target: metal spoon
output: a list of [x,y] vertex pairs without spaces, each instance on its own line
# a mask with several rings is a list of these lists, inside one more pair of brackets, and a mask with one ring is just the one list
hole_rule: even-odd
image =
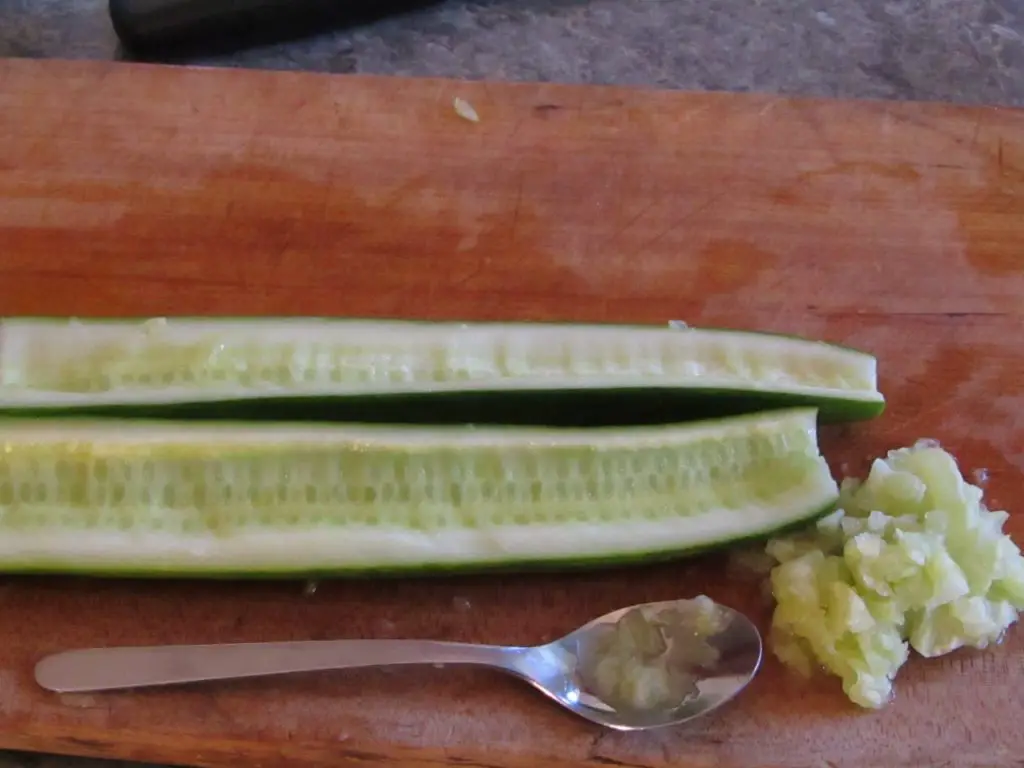
[[[614,611],[547,645],[532,647],[497,646],[418,640],[357,640],[103,648],[67,651],[46,657],[37,664],[34,677],[43,688],[58,692],[86,692],[306,672],[411,664],[458,664],[491,667],[519,677],[574,713],[603,726],[622,731],[649,729],[685,722],[713,710],[738,694],[756,674],[762,658],[762,642],[756,627],[742,614],[704,598],[643,604]],[[608,682],[595,684],[594,669],[611,640],[629,636],[628,628],[630,618],[676,617],[676,624],[656,623],[660,637],[667,639],[662,668],[685,674],[688,694],[653,705],[635,706],[609,694]],[[702,637],[678,617],[693,616],[695,606],[714,609],[719,620],[713,633]],[[682,668],[703,655],[702,665]]]

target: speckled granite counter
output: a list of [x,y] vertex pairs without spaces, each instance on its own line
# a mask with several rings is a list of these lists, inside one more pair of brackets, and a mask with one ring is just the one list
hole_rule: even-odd
[[[289,69],[644,85],[688,89],[755,90],[819,96],[943,100],[1024,106],[1024,5],[1018,0],[724,0],[712,3],[701,0],[450,0],[436,7],[364,27],[225,56],[194,59],[197,63]],[[0,56],[84,58],[114,58],[122,56],[106,15],[106,0],[0,0]],[[57,757],[0,753],[0,768],[110,768],[119,764]]]
[[[711,4],[701,0],[449,0],[436,7],[362,28],[202,62],[295,69],[653,85],[674,88],[757,90],[829,96],[934,99],[981,103],[1024,104],[1024,6],[1017,0],[720,0]],[[0,0],[0,56],[111,58],[119,54],[116,39],[106,18],[106,0]]]

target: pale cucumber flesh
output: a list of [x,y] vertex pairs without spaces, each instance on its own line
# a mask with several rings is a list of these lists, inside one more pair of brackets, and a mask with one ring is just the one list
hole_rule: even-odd
[[876,361],[870,355],[819,342],[751,332],[633,326],[512,323],[447,323],[299,318],[287,319],[178,319],[133,321],[4,320],[0,325],[0,408],[171,403],[291,397],[311,398],[534,391],[667,390],[800,398],[860,417],[878,414],[884,404],[876,383]]
[[814,409],[796,409],[686,425],[586,430],[362,427],[333,425],[176,424],[172,422],[0,420],[0,570],[160,573],[324,573],[627,559],[686,552],[772,532],[818,515],[834,502],[838,490],[818,449]]
[[818,665],[841,678],[845,693],[860,706],[874,709],[890,701],[895,674],[907,659],[910,648],[929,658],[963,647],[983,648],[999,641],[1024,608],[1024,556],[1003,529],[1008,513],[986,509],[981,489],[966,482],[952,456],[938,446],[926,441],[876,460],[866,481],[844,481],[839,508],[806,534],[770,541],[768,551],[779,563],[770,574],[777,605],[773,621],[772,648],[782,661],[808,675]]

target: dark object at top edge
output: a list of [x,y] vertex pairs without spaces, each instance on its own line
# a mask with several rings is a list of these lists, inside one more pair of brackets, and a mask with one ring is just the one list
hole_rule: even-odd
[[125,58],[144,60],[233,53],[246,48],[283,42],[373,21],[435,4],[437,0],[296,0],[109,0],[109,12],[114,29],[125,50]]

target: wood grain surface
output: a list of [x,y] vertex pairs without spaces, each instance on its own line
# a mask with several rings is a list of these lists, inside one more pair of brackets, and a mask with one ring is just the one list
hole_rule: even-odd
[[[889,410],[878,422],[825,431],[823,445],[836,470],[861,471],[869,458],[924,436],[938,438],[959,456],[966,472],[987,468],[992,504],[1010,507],[1012,534],[1024,541],[1024,119],[1019,111],[912,104],[805,101],[769,97],[168,68],[100,63],[0,61],[0,314],[308,314],[442,318],[686,322],[792,332],[850,344],[877,353]],[[1013,630],[1002,647],[930,661],[914,658],[899,677],[894,704],[871,714],[847,704],[833,681],[794,681],[771,659],[750,690],[723,712],[691,726],[643,735],[607,734],[558,710],[523,685],[499,676],[450,670],[326,675],[152,692],[56,697],[33,686],[32,664],[49,651],[92,645],[378,637],[419,637],[515,643],[543,642],[595,615],[625,604],[704,592],[767,618],[755,585],[729,572],[721,555],[676,564],[571,574],[321,583],[311,596],[300,583],[148,582],[26,578],[2,580],[0,598],[0,746],[203,765],[609,766],[1019,766],[1024,753],[1024,630]],[[468,99],[482,116],[477,125],[458,118],[451,105],[455,95]]]

